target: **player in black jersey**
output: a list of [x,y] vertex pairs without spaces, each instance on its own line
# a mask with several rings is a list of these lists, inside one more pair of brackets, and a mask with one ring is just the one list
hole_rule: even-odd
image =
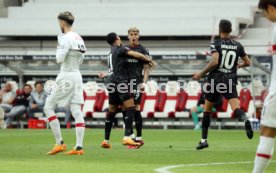
[[116,114],[120,105],[122,104],[126,111],[126,115],[124,120],[125,122],[125,134],[123,140],[123,145],[131,145],[138,146],[141,144],[132,140],[130,137],[132,129],[133,120],[135,115],[135,107],[134,100],[130,92],[128,83],[130,79],[130,73],[128,69],[128,63],[127,59],[131,56],[132,57],[149,63],[150,66],[154,66],[152,59],[140,53],[131,50],[125,47],[122,47],[122,43],[120,37],[115,33],[109,33],[107,36],[107,41],[111,46],[111,51],[108,62],[110,74],[106,85],[109,93],[109,111],[106,118],[105,129],[105,139],[101,146],[104,148],[110,148],[109,140],[111,128]]
[[[208,65],[201,72],[193,74],[193,79],[199,80],[208,73],[206,83],[203,88],[205,93],[205,108],[203,117],[202,122],[202,138],[197,148],[198,150],[203,149],[208,147],[207,139],[208,133],[208,129],[210,125],[210,119],[212,108],[214,104],[220,95],[223,95],[228,100],[231,107],[234,112],[235,117],[243,121],[246,133],[249,139],[253,139],[253,132],[250,121],[248,120],[244,111],[240,109],[237,90],[236,91],[237,77],[237,71],[239,68],[246,67],[250,65],[250,59],[246,54],[242,45],[238,42],[230,38],[230,34],[232,31],[232,25],[230,21],[226,20],[221,20],[219,25],[220,39],[216,40],[211,43],[211,50],[212,58]],[[237,63],[240,56],[244,63]]]
[[[132,138],[137,142],[141,143],[142,146],[144,142],[142,138],[142,118],[140,110],[141,99],[142,95],[141,93],[143,90],[146,82],[147,82],[150,70],[148,64],[143,61],[130,57],[128,59],[128,70],[130,73],[130,84],[132,84],[132,89],[131,93],[133,94],[135,106],[136,108],[134,119],[137,134],[136,138],[135,136],[132,129]],[[144,47],[140,44],[139,40],[140,36],[139,33],[139,29],[135,27],[133,27],[128,30],[128,34],[129,44],[124,47],[126,47],[131,50],[141,53],[147,56],[149,56],[149,51]],[[129,148],[134,148],[136,147],[129,146]],[[123,111],[123,115],[125,116],[125,111]]]

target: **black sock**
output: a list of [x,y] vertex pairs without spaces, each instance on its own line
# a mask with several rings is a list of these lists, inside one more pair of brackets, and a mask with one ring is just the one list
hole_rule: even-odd
[[[126,124],[125,119],[126,115],[126,111],[122,111],[124,124]],[[133,134],[134,132],[133,131],[133,127],[131,127],[131,132],[129,133]]]
[[208,129],[210,125],[211,112],[204,112],[202,122],[202,139],[206,139],[207,141],[208,133]]
[[247,120],[247,117],[245,113],[242,109],[238,108],[234,110],[234,115],[236,119],[237,117],[240,121],[244,121]]
[[76,148],[77,151],[82,150],[82,147],[78,146]]
[[63,139],[60,143],[62,146],[64,143]]
[[113,123],[115,118],[116,112],[107,112],[106,116],[105,127],[105,140],[109,140],[112,127]]
[[137,133],[137,137],[141,137],[142,135],[142,119],[141,112],[139,111],[135,111],[135,116],[134,121],[135,119],[135,125]]
[[133,106],[132,108],[128,108],[126,111],[125,122],[125,136],[129,136],[131,135],[133,130],[132,130],[134,115],[135,117],[135,109]]

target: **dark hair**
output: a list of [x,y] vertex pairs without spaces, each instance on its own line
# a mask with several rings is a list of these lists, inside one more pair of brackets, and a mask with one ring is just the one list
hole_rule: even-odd
[[108,44],[113,45],[117,38],[117,34],[114,32],[112,32],[108,34],[106,38],[106,40]]
[[29,84],[24,84],[23,88],[28,87],[30,87],[32,90],[32,86]]
[[231,33],[232,31],[232,25],[230,21],[228,20],[222,19],[221,21],[220,19],[219,27],[219,31],[223,33]]
[[74,17],[71,12],[67,11],[63,12],[62,12],[58,15],[58,19],[61,20],[65,21],[65,22],[71,26],[73,25],[74,21]]
[[276,1],[274,0],[260,0],[258,5],[259,9],[266,10],[267,10],[268,6],[268,5],[272,5],[272,6],[276,7]]
[[35,82],[34,86],[36,87],[38,85],[42,85],[43,87],[43,83],[40,81],[36,81],[38,82]]

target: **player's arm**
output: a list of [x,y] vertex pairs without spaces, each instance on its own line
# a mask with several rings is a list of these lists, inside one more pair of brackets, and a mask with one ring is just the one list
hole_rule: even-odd
[[213,54],[212,52],[212,57],[210,61],[206,67],[201,71],[197,73],[193,74],[193,79],[196,80],[200,80],[201,78],[202,77],[208,73],[212,71],[218,66],[219,60],[219,54],[218,52],[214,52]]
[[67,54],[69,51],[71,46],[70,45],[69,41],[65,36],[59,35],[58,38],[58,44],[59,44],[57,48],[56,57],[57,64],[58,63],[63,63]]
[[242,68],[250,66],[251,62],[250,59],[246,53],[243,46],[240,44],[239,47],[240,47],[239,52],[239,56],[242,58],[243,62],[238,64],[237,68]]
[[127,55],[128,55],[134,58],[142,61],[147,61],[145,62],[151,63],[152,61],[153,60],[149,57],[142,54],[141,53],[129,50],[127,53]]
[[148,64],[144,64],[143,71],[144,74],[143,83],[146,83],[149,77],[150,68]]

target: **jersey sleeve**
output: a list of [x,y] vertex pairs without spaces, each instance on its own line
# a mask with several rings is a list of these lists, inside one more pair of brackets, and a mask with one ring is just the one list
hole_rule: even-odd
[[58,38],[58,45],[56,53],[56,57],[57,63],[60,63],[64,62],[65,58],[71,47],[70,42],[67,37],[66,37],[63,35],[59,35]]
[[245,51],[243,46],[240,44],[239,47],[240,47],[239,50],[239,56],[242,58],[246,56],[247,55]]
[[131,50],[129,48],[125,46],[126,47],[123,47],[119,48],[119,54],[127,54],[128,50],[129,51]]
[[210,53],[212,54],[219,51],[218,44],[217,45],[216,41],[212,41],[210,45]]

